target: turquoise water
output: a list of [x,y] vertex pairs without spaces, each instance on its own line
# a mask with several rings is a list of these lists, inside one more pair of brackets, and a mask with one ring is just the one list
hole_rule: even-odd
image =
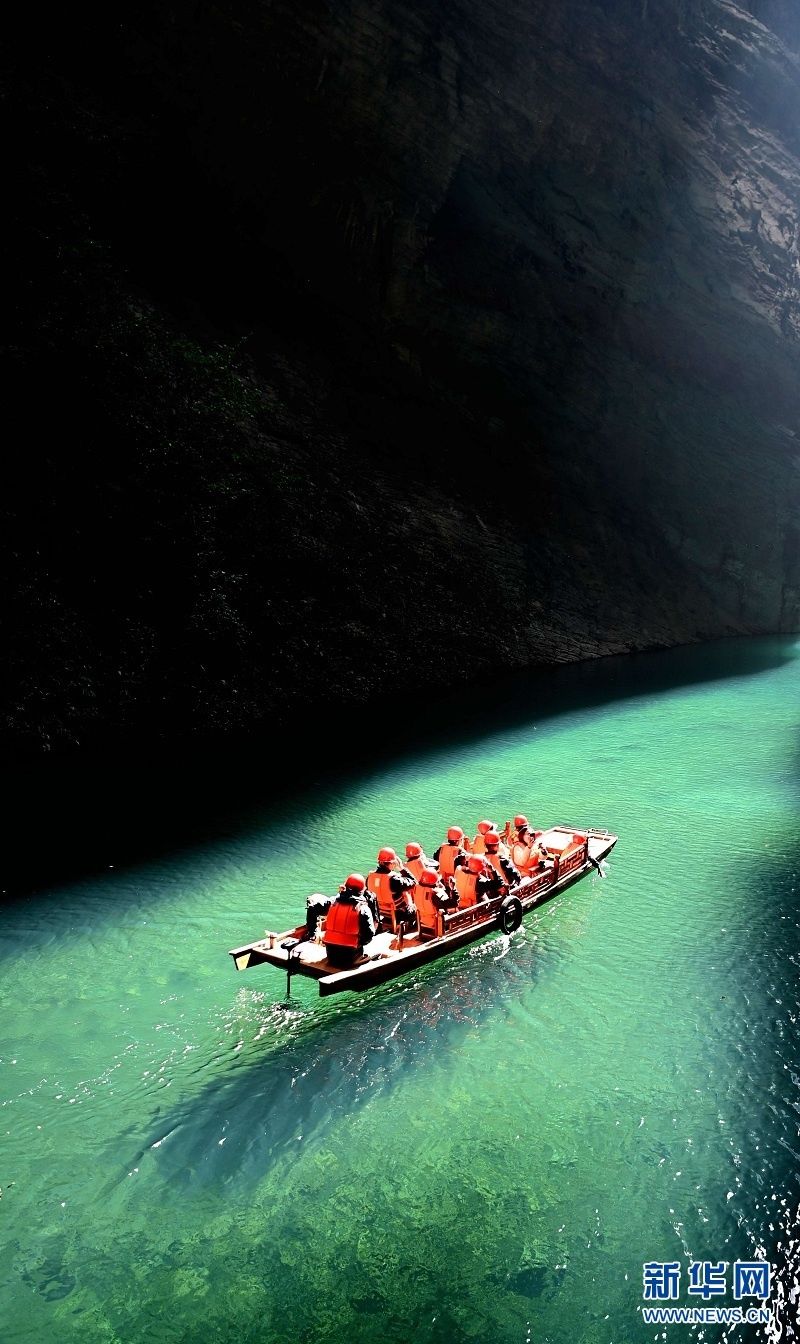
[[[643,1260],[771,1258],[778,1268],[778,1319],[785,1334],[792,1319],[800,1150],[798,843],[800,661],[794,641],[767,640],[614,661],[517,686],[504,703],[478,718],[469,696],[452,702],[433,747],[408,751],[332,786],[253,806],[220,840],[13,902],[2,910],[0,1065],[0,1339],[58,1344],[311,1341],[644,1341],[660,1334],[641,1322]],[[320,1001],[313,983],[295,982],[290,1006],[280,1006],[283,978],[266,967],[237,976],[225,952],[265,928],[291,925],[309,890],[330,890],[351,867],[365,868],[378,845],[414,838],[434,847],[444,825],[522,810],[539,821],[605,825],[621,834],[604,879],[586,879],[537,913],[510,940],[495,936],[408,980],[365,995]],[[727,1338],[720,1327],[673,1327],[670,1337]],[[743,1327],[729,1338],[766,1338]]]

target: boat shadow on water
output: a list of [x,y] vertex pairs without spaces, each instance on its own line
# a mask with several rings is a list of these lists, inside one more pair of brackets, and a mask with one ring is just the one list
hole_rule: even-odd
[[158,1117],[140,1149],[130,1160],[132,1167],[152,1157],[159,1180],[189,1187],[259,1178],[282,1158],[291,1161],[299,1145],[318,1144],[339,1121],[376,1096],[390,1093],[413,1070],[436,1063],[459,1046],[470,1031],[502,1030],[503,1020],[518,1014],[521,992],[543,972],[536,923],[531,921],[511,938],[497,934],[404,982],[374,990],[353,1002],[324,1002],[313,1007],[270,1005],[246,990],[250,1003],[249,1030],[261,1022],[248,1047],[239,1051],[233,1068],[216,1077],[179,1108]]

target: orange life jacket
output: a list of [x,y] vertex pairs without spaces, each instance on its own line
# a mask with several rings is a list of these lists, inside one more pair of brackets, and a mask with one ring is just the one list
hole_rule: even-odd
[[439,853],[439,870],[441,875],[445,877],[453,877],[455,870],[455,860],[458,855],[463,852],[461,845],[449,842],[445,842],[441,847]]
[[469,872],[462,868],[455,870],[455,884],[459,897],[459,908],[464,908],[477,904],[477,885],[481,875]]
[[405,866],[418,881],[424,868],[431,865],[431,861],[423,855],[418,858],[406,860]]
[[436,904],[434,898],[435,893],[442,897],[446,894],[441,886],[437,887],[430,887],[419,885],[415,890],[415,898],[420,924],[427,929],[438,930],[438,922],[439,908]]
[[537,845],[518,840],[511,848],[511,857],[512,861],[522,874],[526,874],[538,867],[539,850]]
[[475,837],[472,843],[472,854],[484,854],[486,850],[485,839],[483,833],[478,833]]
[[367,876],[367,889],[376,895],[381,914],[391,918],[395,907],[395,900],[391,888],[390,881],[392,872],[382,873],[374,871]]
[[533,840],[529,843],[518,842],[512,847],[511,858],[515,865],[523,875],[530,875],[538,870],[542,854],[537,840]]
[[508,880],[503,868],[501,860],[501,856],[499,852],[492,853],[486,852],[485,857],[486,861],[492,866],[502,881],[507,884]]
[[356,949],[361,945],[360,938],[360,913],[359,906],[348,901],[334,901],[327,913],[324,937],[325,944]]
[[411,897],[413,902],[417,890],[417,886],[409,885],[397,892],[392,891],[391,878],[395,875],[394,871],[383,873],[374,871],[367,876],[367,889],[376,896],[380,913],[388,918],[392,917],[399,909],[404,918],[408,905],[408,898]]

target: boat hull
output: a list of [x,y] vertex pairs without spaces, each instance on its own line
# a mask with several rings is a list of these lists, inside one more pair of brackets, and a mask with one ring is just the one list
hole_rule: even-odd
[[[486,905],[477,905],[448,917],[449,926],[441,936],[427,938],[407,937],[399,947],[395,935],[381,933],[372,940],[367,953],[355,966],[344,969],[330,967],[322,945],[307,941],[285,948],[280,944],[304,938],[304,927],[274,934],[230,952],[238,971],[262,964],[269,964],[287,973],[287,990],[292,976],[299,975],[318,980],[320,996],[327,996],[344,991],[359,992],[379,985],[438,960],[500,929],[502,899],[498,898]],[[587,837],[586,856],[567,871],[549,870],[523,881],[513,894],[521,902],[523,915],[543,905],[596,869],[617,843],[618,837],[606,831],[583,829]],[[570,834],[571,828],[553,827],[547,834]]]

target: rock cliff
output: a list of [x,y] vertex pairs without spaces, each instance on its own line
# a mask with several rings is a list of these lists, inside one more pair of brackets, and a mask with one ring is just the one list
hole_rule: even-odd
[[743,632],[797,629],[800,619],[800,22],[789,2],[710,0],[449,0],[170,1],[58,18],[48,31],[20,23],[3,92],[11,129],[12,243],[18,328],[10,340],[13,489],[5,494],[3,539],[11,581],[5,603],[12,681],[5,733],[15,743],[58,745],[124,732],[227,731],[280,717],[309,702],[334,705],[488,676],[504,668]]

